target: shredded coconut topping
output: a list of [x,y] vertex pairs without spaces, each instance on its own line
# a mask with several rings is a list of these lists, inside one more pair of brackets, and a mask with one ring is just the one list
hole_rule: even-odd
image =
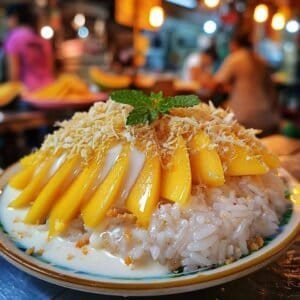
[[149,150],[160,155],[162,163],[167,163],[168,158],[172,155],[177,146],[177,136],[182,135],[188,143],[199,130],[204,130],[210,138],[212,144],[208,147],[216,148],[221,158],[231,153],[232,145],[237,145],[245,148],[258,155],[264,147],[255,136],[259,131],[252,129],[246,129],[236,121],[232,112],[228,110],[224,110],[220,108],[215,108],[212,103],[206,104],[202,103],[196,106],[188,108],[177,108],[172,110],[170,114],[164,115],[152,124],[142,124],[131,126],[126,126],[126,120],[129,113],[132,109],[129,105],[117,103],[109,99],[106,103],[101,102],[97,103],[87,112],[83,112],[75,113],[71,120],[61,122],[56,125],[60,128],[52,134],[48,135],[42,146],[41,150],[56,153],[62,151],[66,152],[70,156],[78,154],[82,157],[84,161],[88,161],[106,142],[128,142],[146,152]]

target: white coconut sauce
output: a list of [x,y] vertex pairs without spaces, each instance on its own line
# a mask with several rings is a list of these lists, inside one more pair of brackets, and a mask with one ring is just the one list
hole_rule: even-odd
[[[13,239],[24,248],[34,248],[34,251],[40,253],[42,258],[54,264],[75,270],[95,274],[122,277],[143,277],[160,275],[168,273],[168,269],[156,262],[151,261],[142,266],[134,267],[125,265],[120,259],[111,255],[103,250],[93,248],[89,245],[85,246],[85,251],[81,248],[76,247],[76,242],[72,242],[61,237],[56,237],[48,241],[48,230],[47,225],[27,225],[22,222],[29,208],[21,209],[14,209],[8,208],[9,203],[15,199],[21,192],[8,186],[7,186],[3,192],[0,199],[0,220],[4,228]],[[134,183],[143,165],[145,159],[143,154],[135,149],[133,149],[130,158],[130,165],[127,178],[124,184],[124,191],[121,199],[127,194]],[[116,146],[109,151],[102,173],[100,177],[100,182],[105,178],[121,151],[121,146]]]
[[145,155],[141,152],[139,151],[135,148],[133,148],[130,153],[129,162],[129,167],[128,172],[126,175],[125,181],[123,187],[122,194],[121,192],[120,200],[121,202],[125,200],[134,184],[140,172],[143,167],[145,159]]

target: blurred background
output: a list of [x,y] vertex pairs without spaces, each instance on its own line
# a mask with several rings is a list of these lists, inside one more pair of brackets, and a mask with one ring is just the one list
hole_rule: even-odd
[[260,137],[281,134],[296,139],[300,137],[300,1],[296,0],[139,0],[88,0],[63,0],[8,1],[0,0],[0,167],[6,167],[41,143],[45,134],[53,131],[55,122],[68,118],[77,110],[87,110],[95,101],[107,101],[111,90],[127,88],[143,89],[146,93],[162,91],[166,95],[197,94],[204,103],[211,101],[214,105],[232,109],[241,123],[246,127],[261,129]]

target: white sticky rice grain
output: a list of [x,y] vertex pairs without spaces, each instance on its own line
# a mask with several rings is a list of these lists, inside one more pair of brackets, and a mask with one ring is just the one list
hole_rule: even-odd
[[[117,228],[110,224],[103,232],[93,233],[90,240],[92,246],[105,249],[124,258],[129,255],[137,263],[150,258],[168,266],[172,270],[182,266],[185,271],[191,271],[197,268],[226,263],[239,259],[241,256],[249,253],[248,242],[255,237],[265,237],[273,234],[277,231],[280,218],[288,203],[284,196],[284,187],[276,174],[270,172],[258,178],[247,176],[227,179],[225,185],[217,188],[211,188],[193,187],[193,194],[187,206],[182,207],[177,204],[162,204],[154,212],[148,229],[138,228],[134,225],[122,224]],[[122,236],[129,233],[130,239],[126,239]]]

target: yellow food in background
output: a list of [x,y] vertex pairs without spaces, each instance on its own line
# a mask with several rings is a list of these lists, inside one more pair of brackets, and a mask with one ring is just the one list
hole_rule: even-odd
[[189,199],[191,191],[191,171],[189,157],[185,141],[180,135],[177,141],[177,147],[175,151],[170,160],[170,168],[162,170],[161,195],[162,198],[179,203],[179,204],[184,205]]
[[203,183],[209,186],[219,186],[223,185],[225,181],[223,169],[222,165],[221,160],[216,150],[210,148],[211,143],[210,138],[204,132],[200,132],[194,136],[190,144],[191,149],[190,154],[190,158],[192,175],[192,179],[194,183],[198,184]]
[[8,82],[0,85],[0,106],[4,106],[8,104],[12,101],[13,101],[15,97],[21,93],[22,88],[22,84],[19,82]]
[[88,100],[94,97],[94,94],[89,91],[88,85],[77,76],[72,74],[62,74],[56,81],[51,84],[36,91],[30,94],[33,99],[40,100],[48,100],[81,101]]
[[116,89],[120,89],[129,87],[132,81],[132,80],[131,76],[125,75],[112,74],[107,72],[102,71],[102,70],[97,67],[91,67],[89,70],[89,75],[90,77],[94,82],[102,87],[107,88]]

